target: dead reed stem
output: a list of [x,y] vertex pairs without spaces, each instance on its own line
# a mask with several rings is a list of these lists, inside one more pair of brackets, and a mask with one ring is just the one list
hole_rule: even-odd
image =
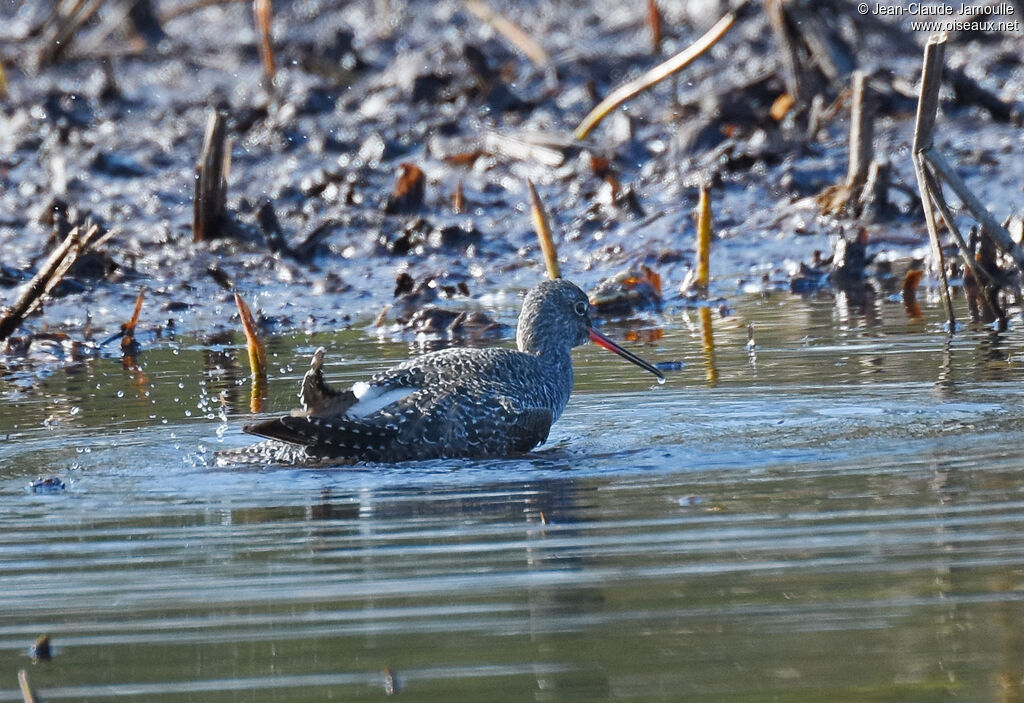
[[537,66],[549,64],[550,58],[546,50],[521,28],[510,20],[494,10],[483,0],[464,0],[465,7],[480,20],[489,25],[506,39],[515,48],[524,54]]
[[234,299],[239,313],[247,343],[247,350],[252,382],[250,402],[250,410],[254,413],[261,411],[266,394],[267,384],[267,369],[265,348],[259,336],[258,326],[249,307],[240,294],[235,290]]
[[846,184],[854,199],[860,194],[868,177],[869,167],[873,159],[874,113],[866,83],[866,75],[862,70],[854,71],[852,82],[852,98],[849,141],[849,160]]
[[[943,196],[941,186],[932,172],[925,166],[924,174],[929,194],[943,221],[957,245],[963,263],[974,275],[979,284],[991,289],[996,288],[996,283],[988,271],[978,264],[970,248],[956,225],[955,220]],[[993,309],[988,295],[981,297],[992,319],[998,319],[998,312]]]
[[549,278],[553,280],[562,277],[557,257],[557,252],[552,237],[548,216],[531,180],[527,179],[527,184],[530,202],[531,216],[547,270]]
[[[933,136],[943,64],[946,35],[937,35],[930,38],[925,48],[922,82],[913,142],[913,161],[929,234],[940,268],[944,300],[952,329],[953,315],[933,210],[933,203],[954,239],[966,266],[970,269],[978,283],[994,294],[998,287],[987,270],[977,265],[972,252],[957,228],[953,215],[943,195],[941,182],[945,182],[954,191],[965,207],[982,227],[982,236],[986,236],[1014,261],[1019,271],[1024,272],[1024,250],[1015,242],[1006,228],[1002,226],[960,178],[948,160],[934,148]],[[987,294],[982,299],[990,316],[996,319],[1002,318]]]
[[276,74],[276,70],[271,30],[272,8],[272,0],[253,0],[254,23],[259,37],[259,54],[266,84],[265,88],[270,93],[273,89],[273,82]]
[[8,338],[39,305],[42,301],[64,277],[80,256],[93,246],[99,237],[99,226],[92,225],[83,233],[81,226],[76,226],[48,257],[31,280],[25,287],[17,301],[0,315],[0,341]]
[[748,3],[744,2],[723,17],[702,36],[687,48],[635,79],[617,88],[592,109],[575,130],[574,137],[579,140],[584,139],[605,117],[622,104],[681,70],[705,53],[730,30]]
[[105,0],[75,0],[66,13],[60,12],[62,5],[58,2],[48,24],[52,23],[52,27],[48,27],[45,44],[38,58],[40,64],[45,65],[54,63],[68,50],[80,28],[85,25],[101,6]]
[[662,32],[662,26],[661,17],[656,0],[647,0],[647,23],[650,30],[653,54],[661,54]]
[[942,154],[929,145],[925,147],[920,156],[934,170],[935,174],[948,184],[984,230],[1003,251],[1013,259],[1019,269],[1024,273],[1024,252],[1012,238],[1008,230],[999,223],[965,184]]
[[18,672],[18,681],[24,703],[36,703],[36,699],[34,693],[31,688],[26,670],[20,669]]
[[213,109],[209,114],[195,176],[195,192],[193,206],[193,241],[197,242],[216,238],[220,233],[224,218],[226,201],[227,177],[230,167],[230,151],[226,143],[226,128],[224,115]]
[[696,232],[697,270],[694,285],[697,290],[704,295],[708,293],[710,277],[710,255],[712,226],[712,216],[710,192],[706,183],[700,186],[698,206]]
[[932,250],[940,280],[940,291],[947,314],[950,334],[955,330],[955,317],[945,268],[945,264],[928,187],[922,152],[932,145],[932,134],[935,123],[946,38],[944,34],[930,37],[925,48],[920,92],[916,116],[912,152],[912,157],[920,195]]
[[251,310],[240,294],[235,290],[234,298],[242,323],[247,345],[248,356],[250,368],[253,377],[266,376],[266,355],[264,346],[259,337],[259,330]]

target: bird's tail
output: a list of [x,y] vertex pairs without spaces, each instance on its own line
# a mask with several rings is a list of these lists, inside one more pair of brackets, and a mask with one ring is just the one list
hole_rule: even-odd
[[397,431],[343,417],[336,418],[289,416],[282,416],[277,418],[247,425],[242,428],[247,433],[305,447],[308,455],[315,457],[346,457],[373,460],[394,454]]

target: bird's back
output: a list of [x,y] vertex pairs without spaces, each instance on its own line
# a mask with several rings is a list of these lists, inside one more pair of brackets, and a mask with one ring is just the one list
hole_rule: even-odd
[[572,383],[569,359],[567,382],[550,382],[556,374],[565,375],[565,368],[551,368],[551,360],[505,348],[474,349],[460,348],[428,353],[375,376],[368,383],[355,385],[352,392],[332,392],[332,401],[319,408],[314,405],[303,414],[282,417],[246,427],[248,432],[305,446],[310,457],[344,457],[380,461],[462,456],[467,457],[500,456],[524,452],[545,441],[552,422],[560,415],[567,402]]

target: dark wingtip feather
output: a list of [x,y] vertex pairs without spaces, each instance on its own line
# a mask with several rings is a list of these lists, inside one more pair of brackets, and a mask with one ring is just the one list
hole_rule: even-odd
[[309,439],[307,435],[297,432],[286,424],[283,417],[273,419],[245,425],[242,428],[244,432],[258,436],[289,443],[303,445],[308,443]]
[[396,434],[395,430],[386,429],[344,418],[333,418],[281,416],[273,419],[242,426],[245,432],[270,439],[306,447],[306,453],[312,456],[335,457],[342,456],[374,460],[387,455]]

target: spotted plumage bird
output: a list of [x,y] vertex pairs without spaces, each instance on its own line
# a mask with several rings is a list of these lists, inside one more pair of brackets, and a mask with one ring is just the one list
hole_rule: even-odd
[[292,446],[277,456],[333,458],[387,462],[446,457],[498,457],[524,453],[546,440],[550,428],[566,407],[573,385],[572,348],[591,340],[664,379],[660,371],[594,330],[589,317],[590,304],[584,292],[566,279],[541,282],[527,294],[517,325],[517,350],[502,348],[452,348],[422,355],[344,390],[328,387],[322,375],[324,348],[317,349],[300,388],[301,411],[245,426],[244,431]]

